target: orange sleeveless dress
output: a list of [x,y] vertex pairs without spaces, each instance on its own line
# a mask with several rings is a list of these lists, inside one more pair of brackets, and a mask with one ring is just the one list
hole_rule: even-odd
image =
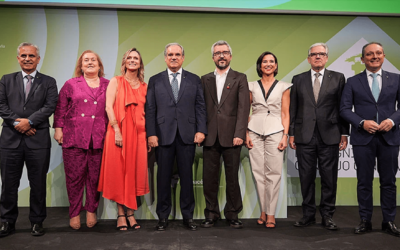
[[144,107],[146,99],[147,89],[147,83],[140,84],[139,89],[132,89],[129,83],[125,80],[123,76],[117,76],[118,85],[117,90],[117,94],[113,109],[122,134],[122,147],[118,147],[115,143],[115,133],[113,128],[108,124],[104,145],[98,191],[103,192],[103,197],[114,201],[131,209],[137,210],[137,206],[136,197],[149,193],[147,162],[147,145],[145,127],[145,116]]

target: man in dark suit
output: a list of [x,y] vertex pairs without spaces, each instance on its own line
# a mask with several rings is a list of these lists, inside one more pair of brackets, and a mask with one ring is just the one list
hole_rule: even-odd
[[156,211],[159,218],[156,230],[163,231],[168,227],[168,217],[171,211],[171,178],[173,171],[174,162],[176,158],[181,187],[180,200],[180,205],[183,218],[183,224],[191,230],[196,230],[197,226],[193,220],[193,215],[195,204],[193,188],[192,171],[192,167],[194,159],[196,143],[200,145],[203,141],[207,133],[206,122],[206,113],[203,92],[201,85],[200,78],[196,75],[182,69],[182,65],[184,60],[184,50],[182,46],[176,43],[171,43],[165,46],[164,54],[167,65],[167,70],[151,77],[149,82],[146,100],[146,129],[149,147],[156,147],[156,157],[158,166],[157,181],[157,206]]
[[15,225],[18,214],[18,189],[25,161],[30,187],[30,211],[29,218],[31,222],[31,235],[40,236],[45,233],[42,224],[46,217],[46,180],[49,167],[51,142],[49,131],[49,118],[53,113],[57,103],[58,93],[55,79],[40,73],[36,69],[40,59],[39,50],[37,46],[30,43],[22,43],[18,48],[18,54],[17,58],[23,72],[17,72],[3,76],[0,81],[0,115],[3,120],[3,127],[0,139],[0,161],[2,184],[2,188],[0,208],[2,225],[0,229],[0,237],[4,237],[15,231]]
[[205,214],[205,219],[200,226],[207,228],[212,227],[215,221],[221,218],[218,201],[220,162],[221,154],[224,161],[226,180],[226,203],[224,211],[225,217],[233,228],[242,228],[242,222],[237,218],[243,207],[238,177],[240,161],[240,152],[242,147],[243,141],[246,137],[246,133],[250,108],[249,91],[246,75],[230,69],[230,62],[232,58],[232,49],[226,41],[218,41],[212,45],[211,50],[213,59],[216,65],[216,70],[201,77],[207,110],[207,122],[208,134],[204,142],[203,153],[204,160],[203,165],[203,186],[206,203]]
[[374,176],[375,161],[379,175],[381,204],[383,216],[382,230],[399,238],[400,232],[394,223],[396,212],[396,175],[398,168],[398,160],[400,140],[399,126],[400,122],[400,75],[384,71],[382,67],[385,56],[381,43],[372,42],[363,46],[361,59],[367,69],[361,73],[350,78],[344,89],[341,104],[340,115],[352,125],[351,134],[351,143],[353,147],[354,158],[357,168],[357,194],[361,223],[354,229],[356,234],[364,233],[372,230],[371,220],[373,208],[372,187]]
[[303,216],[294,226],[304,227],[315,223],[316,206],[315,201],[315,183],[318,161],[318,168],[321,178],[321,198],[319,209],[322,219],[322,225],[329,230],[336,230],[337,226],[332,218],[335,211],[337,184],[339,151],[347,148],[347,136],[349,132],[349,124],[339,116],[340,101],[345,82],[344,74],[325,69],[325,65],[328,60],[328,46],[323,43],[316,43],[311,46],[308,52],[308,60],[312,69],[293,77],[290,99],[290,113],[289,144],[291,148],[296,150],[301,189],[303,200],[302,204]]

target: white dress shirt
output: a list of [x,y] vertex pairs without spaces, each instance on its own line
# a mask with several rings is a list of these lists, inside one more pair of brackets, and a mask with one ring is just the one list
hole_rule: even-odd
[[[24,92],[26,96],[26,86],[28,82],[28,79],[26,77],[28,74],[23,71],[22,70],[22,74],[24,85]],[[32,76],[31,83],[32,84],[33,84],[35,77],[37,73],[37,70],[36,70],[30,74],[28,75]],[[32,85],[31,86],[32,88]]]
[[230,67],[221,75],[220,76],[215,68],[214,74],[216,77],[216,85],[217,93],[218,103],[219,103],[221,98],[224,87],[226,81],[227,75],[230,69]]
[[[180,86],[182,77],[182,67],[175,73],[179,73],[176,77],[176,78],[178,82],[178,91],[180,90]],[[170,85],[171,84],[173,79],[173,75],[171,75],[175,72],[172,72],[168,67],[167,70],[169,78]]]
[[[320,82],[321,87],[322,86],[322,82],[325,70],[325,68],[324,68],[319,72],[318,73],[321,75],[318,78]],[[311,69],[312,85],[314,88],[314,84],[316,76],[315,75],[317,72],[313,70],[314,69]]]
[[[382,69],[380,69],[377,73],[376,71],[377,75],[378,73],[377,78],[379,89],[380,91],[382,88]],[[372,92],[372,86],[373,78],[371,74],[372,74],[372,72],[366,69],[367,79],[368,77],[368,83],[371,90]]]

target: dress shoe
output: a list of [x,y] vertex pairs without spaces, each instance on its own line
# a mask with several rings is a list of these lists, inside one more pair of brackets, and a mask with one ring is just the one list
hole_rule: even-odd
[[332,230],[337,230],[338,228],[337,226],[331,217],[327,216],[324,216],[322,219],[322,225],[325,229]]
[[201,227],[205,228],[209,228],[213,227],[216,221],[210,218],[206,218],[201,224]]
[[0,228],[0,237],[5,237],[15,232],[15,224],[13,223],[7,222],[3,222]]
[[241,221],[237,219],[231,219],[233,220],[228,220],[228,221],[230,225],[230,227],[234,228],[235,229],[242,229],[243,227],[243,225]]
[[400,237],[400,232],[398,228],[397,230],[396,224],[395,226],[394,222],[388,221],[390,222],[382,223],[382,231],[383,231],[394,236],[399,237]]
[[189,230],[196,231],[198,226],[194,221],[193,219],[184,219],[183,221],[183,225],[187,227]]
[[371,221],[368,221],[364,219],[363,218],[360,222],[360,224],[354,229],[354,233],[357,234],[362,234],[372,230],[372,225]]
[[43,236],[45,233],[42,223],[32,223],[31,234],[33,236]]
[[168,220],[166,219],[161,219],[158,222],[157,226],[156,224],[156,230],[159,231],[165,231],[168,225]]
[[315,217],[302,217],[299,221],[295,222],[294,226],[299,227],[305,227],[316,223]]

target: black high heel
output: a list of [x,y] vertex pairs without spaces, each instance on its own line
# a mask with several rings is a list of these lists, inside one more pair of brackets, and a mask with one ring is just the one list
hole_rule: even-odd
[[129,227],[135,230],[139,230],[141,227],[138,223],[134,224],[135,225],[130,226],[130,222],[128,218],[129,217],[131,217],[135,215],[133,214],[129,215],[126,216],[128,225],[129,225]]
[[[117,226],[116,228],[117,230],[122,231],[128,231],[126,230],[120,230],[123,229],[128,229],[128,226],[127,225],[123,225],[123,226]],[[117,225],[118,225],[118,218],[123,217],[125,217],[127,224],[130,222],[127,220],[127,216],[124,214],[122,215],[118,215],[117,218]]]

